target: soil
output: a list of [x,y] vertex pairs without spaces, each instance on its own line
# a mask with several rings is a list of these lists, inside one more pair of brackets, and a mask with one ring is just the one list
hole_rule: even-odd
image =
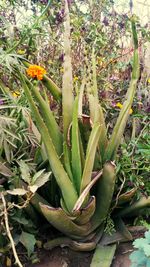
[[[71,251],[70,249],[66,248],[56,248],[50,251],[48,251],[42,250],[38,256],[40,259],[40,263],[34,264],[27,264],[26,267],[90,267],[90,265],[92,258],[93,253],[87,252],[79,252]],[[130,267],[131,264],[129,258],[130,253],[133,251],[132,243],[121,243],[123,244],[119,244],[112,264],[111,267]]]
[[[93,256],[93,252],[77,252],[73,251],[68,248],[65,247],[63,248],[58,247],[50,251],[47,251],[42,249],[37,253],[38,258],[40,259],[40,263],[33,264],[29,263],[24,266],[26,267],[90,267],[90,264]],[[125,242],[121,243],[120,241],[123,240],[123,236],[118,232],[111,236],[107,235],[105,237],[101,239],[101,244],[104,245],[108,245],[113,243],[113,238],[116,244],[117,241],[118,243],[116,251],[111,267],[130,267],[131,263],[129,259],[129,255],[132,253],[133,249],[132,242]],[[133,240],[137,238],[143,237],[144,233],[146,230],[146,228],[142,226],[135,226],[131,227],[128,227],[128,229],[132,235],[133,239]]]

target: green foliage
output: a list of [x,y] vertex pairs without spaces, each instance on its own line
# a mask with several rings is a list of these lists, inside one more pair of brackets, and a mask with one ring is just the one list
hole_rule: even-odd
[[145,237],[143,238],[136,239],[133,243],[134,248],[137,249],[136,251],[132,252],[131,256],[130,254],[130,259],[132,263],[131,267],[144,267],[142,266],[149,267],[150,265],[150,258],[149,260],[150,254],[150,231],[146,231],[148,232],[145,232]]
[[116,245],[108,246],[102,246],[98,245],[94,254],[92,261],[90,265],[90,267],[97,267],[101,266],[106,267],[110,267],[113,259],[116,248]]
[[149,182],[147,178],[150,171],[149,158],[150,153],[149,152],[150,147],[149,134],[149,120],[147,115],[137,114],[134,117],[136,121],[136,123],[134,127],[138,127],[139,123],[139,118],[140,120],[140,128],[138,131],[137,136],[133,137],[132,137],[131,141],[127,141],[123,143],[121,147],[120,154],[118,157],[117,162],[117,172],[119,180],[118,183],[122,183],[125,178],[124,190],[128,190],[132,188],[138,188],[138,194],[144,192],[148,195],[149,195],[150,191]]
[[[20,162],[22,180],[29,185],[26,189],[17,186],[12,190],[6,191],[10,194],[21,195],[26,195],[28,200],[28,194],[31,193],[29,199],[33,206],[44,215],[47,220],[55,227],[63,233],[76,240],[85,238],[99,227],[103,227],[105,221],[108,216],[114,191],[116,179],[116,173],[114,161],[125,128],[135,93],[137,83],[139,76],[139,62],[137,44],[137,38],[135,24],[132,17],[131,21],[134,39],[134,51],[133,70],[131,80],[122,109],[112,132],[109,142],[107,140],[107,133],[104,113],[98,98],[98,91],[96,75],[96,61],[93,47],[92,58],[92,69],[90,85],[88,83],[88,73],[85,69],[83,80],[85,79],[87,86],[85,92],[80,95],[79,88],[73,88],[70,35],[70,18],[67,0],[65,1],[64,42],[64,69],[62,90],[62,97],[59,104],[62,110],[61,114],[62,118],[61,122],[57,121],[54,114],[48,105],[46,91],[40,90],[41,85],[45,85],[46,89],[50,90],[45,83],[27,78],[24,70],[15,66],[14,69],[28,101],[32,113],[32,117],[35,122],[45,148],[47,159],[60,191],[58,204],[61,208],[53,207],[44,200],[36,192],[38,188],[43,186],[48,180],[49,174],[44,174],[42,167],[33,177],[30,173],[30,169],[24,162]],[[88,111],[90,114],[88,121],[88,125],[90,130],[87,135],[87,129],[84,127],[86,115],[82,114],[81,98],[86,93],[89,100],[89,107]],[[99,176],[94,174],[93,182],[94,165],[98,166],[97,160],[101,163],[102,171]],[[97,181],[94,197],[90,195],[90,191]],[[80,134],[81,129],[87,136],[87,143],[83,138],[84,135]],[[53,88],[55,92],[61,91],[55,86]],[[24,61],[26,67],[29,64]],[[45,76],[41,78],[48,79]],[[62,122],[63,126],[61,130],[61,124]],[[83,146],[85,152],[83,155]],[[91,249],[93,248],[93,244],[91,244]]]
[[[84,5],[88,8],[88,12],[83,14],[80,1],[69,4],[69,13],[67,3],[64,11],[63,1],[51,0],[48,4],[50,8],[41,1],[31,1],[31,15],[26,21],[22,21],[21,25],[15,24],[15,29],[7,22],[15,15],[14,8],[19,12],[19,1],[12,1],[8,11],[12,12],[9,20],[6,14],[0,17],[5,42],[1,40],[2,48],[0,52],[0,75],[0,101],[5,102],[0,107],[1,138],[0,143],[0,178],[5,179],[0,189],[6,193],[7,204],[11,222],[20,233],[22,243],[28,250],[29,257],[33,251],[35,240],[35,224],[39,229],[37,217],[43,214],[49,223],[73,240],[74,244],[71,248],[82,250],[90,250],[94,249],[98,240],[90,237],[97,236],[97,231],[103,232],[104,228],[109,233],[114,227],[112,218],[118,216],[119,212],[125,211],[132,203],[129,214],[149,206],[149,198],[140,198],[143,193],[150,191],[147,176],[149,169],[149,151],[148,116],[143,115],[141,124],[142,128],[138,138],[135,133],[137,131],[133,128],[131,141],[129,141],[131,135],[126,130],[123,139],[123,135],[127,122],[131,129],[132,118],[138,117],[137,111],[138,105],[135,95],[136,86],[139,78],[138,46],[134,17],[129,18],[125,15],[119,15],[110,1],[84,1]],[[26,69],[30,66],[31,62],[44,66],[47,73],[40,82],[27,76]],[[130,47],[127,53],[123,50],[124,43],[120,44],[120,38],[128,38],[131,33],[131,27],[131,23],[134,42],[134,55],[132,63],[133,69],[130,86],[129,84],[131,56]],[[113,105],[122,100],[126,93],[125,101],[118,117],[118,110]],[[130,110],[134,100],[133,114],[128,121]],[[129,57],[127,61],[123,61],[123,53]],[[138,25],[138,33],[143,32],[142,26]],[[28,4],[23,1],[22,5],[26,8]],[[147,39],[146,28],[143,38]],[[115,158],[117,163],[117,177],[116,173]],[[8,8],[4,3],[3,10]],[[32,219],[33,225],[29,219],[29,215]],[[119,144],[123,142],[121,146],[118,151]],[[123,212],[121,216],[127,216]],[[138,197],[139,202],[135,202]]]
[[35,235],[30,234],[26,232],[22,232],[21,236],[20,236],[19,240],[23,245],[26,249],[28,253],[28,257],[30,257],[34,250],[34,245],[35,247],[36,240],[34,236]]

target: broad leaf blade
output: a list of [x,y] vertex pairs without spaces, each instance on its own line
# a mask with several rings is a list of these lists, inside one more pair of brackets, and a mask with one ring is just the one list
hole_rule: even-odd
[[7,194],[8,193],[12,195],[17,195],[21,196],[26,194],[28,191],[22,188],[16,188],[12,190],[7,190]]
[[30,184],[31,180],[30,174],[30,170],[29,167],[22,159],[19,163],[20,168],[21,172],[21,178],[28,184]]
[[36,185],[38,188],[42,186],[47,182],[49,181],[49,178],[51,174],[51,172],[46,173],[42,174],[35,180],[34,185]]
[[26,232],[21,231],[23,232],[22,233],[20,237],[20,240],[19,240],[27,250],[28,254],[28,256],[29,258],[34,251],[34,248],[36,241],[35,237],[33,237],[35,236]]

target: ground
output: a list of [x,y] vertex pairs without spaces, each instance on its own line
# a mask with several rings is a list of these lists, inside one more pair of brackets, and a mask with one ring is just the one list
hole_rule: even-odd
[[[50,251],[42,251],[39,256],[41,261],[41,262],[37,264],[29,264],[25,266],[27,267],[90,267],[90,265],[92,257],[92,253],[86,252],[82,252],[82,253],[69,250],[68,248],[57,248]],[[131,264],[129,258],[130,253],[133,251],[132,243],[128,242],[129,243],[123,243],[118,245],[114,259],[112,265],[112,267],[130,267]]]

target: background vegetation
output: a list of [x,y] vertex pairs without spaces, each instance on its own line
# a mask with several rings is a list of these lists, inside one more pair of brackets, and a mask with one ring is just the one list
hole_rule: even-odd
[[[65,11],[63,1],[20,1],[0,1],[0,23],[1,27],[0,48],[0,121],[1,125],[0,132],[0,189],[2,193],[0,207],[1,211],[0,242],[0,251],[3,256],[3,263],[10,267],[15,258],[10,253],[10,248],[12,244],[10,240],[9,229],[16,245],[20,243],[26,248],[28,257],[33,261],[37,259],[36,253],[33,253],[35,245],[39,247],[39,239],[45,242],[46,238],[41,232],[47,233],[47,227],[52,238],[52,230],[43,217],[37,213],[29,203],[36,191],[55,207],[60,206],[60,191],[51,172],[51,168],[47,161],[47,157],[39,132],[36,127],[36,121],[33,117],[33,112],[25,94],[17,70],[25,71],[25,67],[22,62],[26,60],[32,64],[40,65],[45,68],[48,76],[61,88],[63,83],[64,65],[64,27]],[[87,75],[87,89],[92,83],[92,50],[94,46],[95,53],[98,95],[107,124],[108,137],[110,137],[123,103],[131,77],[133,62],[132,58],[133,50],[131,35],[131,25],[132,6],[130,0],[130,13],[119,14],[112,0],[99,1],[74,1],[68,0],[71,26],[71,51],[74,92],[80,88],[85,70]],[[120,207],[126,207],[129,203],[124,203],[126,197],[131,204],[143,197],[148,197],[150,192],[149,177],[150,165],[149,104],[150,77],[145,67],[145,57],[149,40],[149,24],[140,24],[140,20],[136,15],[135,18],[139,39],[140,73],[137,89],[126,128],[116,160],[117,172],[117,178],[111,207],[117,213]],[[62,108],[53,94],[47,93],[43,83],[39,84],[41,94],[51,109],[62,132]],[[89,117],[89,108],[88,97],[86,93],[83,98],[83,113]],[[105,227],[108,231],[112,230],[112,219],[108,216]],[[89,137],[90,125],[87,121],[85,139],[86,147]],[[141,213],[142,218],[149,220],[149,211],[144,209]],[[39,218],[44,221],[44,230],[38,224]],[[135,222],[141,220],[140,214],[135,214]],[[95,164],[94,170],[99,170],[100,166]],[[32,81],[35,86],[36,81]],[[55,237],[59,235],[57,231]]]

